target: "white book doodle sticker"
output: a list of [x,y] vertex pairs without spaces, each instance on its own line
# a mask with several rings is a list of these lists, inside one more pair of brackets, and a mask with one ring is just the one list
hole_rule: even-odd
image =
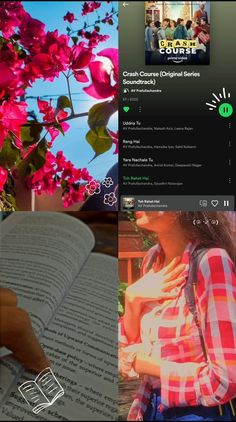
[[27,381],[25,382],[18,388],[21,394],[24,398],[29,406],[30,406],[32,411],[36,414],[48,407],[54,404],[55,401],[64,394],[64,390],[60,384],[57,380],[50,367],[48,367],[39,373],[35,380]]

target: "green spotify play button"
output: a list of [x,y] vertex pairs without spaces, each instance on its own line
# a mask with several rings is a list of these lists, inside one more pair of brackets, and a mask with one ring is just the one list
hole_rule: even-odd
[[219,108],[219,113],[222,117],[226,118],[231,116],[233,112],[233,108],[231,104],[227,103],[222,103]]

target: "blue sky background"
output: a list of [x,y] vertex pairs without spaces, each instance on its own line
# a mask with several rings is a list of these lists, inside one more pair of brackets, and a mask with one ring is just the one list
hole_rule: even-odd
[[[69,121],[70,127],[64,137],[61,134],[54,143],[53,152],[63,150],[67,158],[73,162],[77,168],[87,167],[93,177],[97,179],[102,179],[113,164],[117,162],[117,155],[113,155],[116,146],[112,146],[111,150],[95,159],[92,163],[88,164],[94,155],[94,152],[87,142],[85,136],[88,131],[87,117]],[[63,20],[63,16],[69,11],[73,13],[79,20],[72,24],[72,28],[77,29],[82,29],[85,17],[81,17],[83,1],[65,1],[61,2],[57,1],[53,2],[47,1],[24,1],[23,4],[26,10],[32,17],[40,20],[46,24],[46,30],[52,31],[58,29],[59,33],[66,33],[66,28],[69,22]],[[49,100],[51,95],[67,95],[66,78],[63,75],[59,78],[55,78],[53,82],[49,82],[41,80],[37,81],[31,89],[27,89],[27,95]],[[89,85],[91,83],[83,84],[79,83],[72,77],[70,77],[71,89],[74,107],[76,113],[81,113],[89,110],[94,104],[104,100],[96,100],[83,93],[82,88]],[[98,47],[94,52],[98,52],[106,48],[114,47],[118,49],[118,40],[117,21],[113,26],[101,24],[101,34],[110,35],[110,39],[104,43],[100,43]],[[98,12],[101,17],[104,17],[106,11],[111,12],[112,4],[108,4],[104,1]],[[115,131],[118,129],[118,116],[117,113],[110,118],[109,128]],[[41,120],[42,116],[38,115],[37,99],[28,99],[29,109],[34,110]],[[92,24],[97,17],[95,13],[88,15],[88,24]],[[118,2],[112,2],[116,10],[118,10]],[[54,96],[52,105],[56,106],[56,99]],[[44,95],[49,95],[49,98],[43,98]]]

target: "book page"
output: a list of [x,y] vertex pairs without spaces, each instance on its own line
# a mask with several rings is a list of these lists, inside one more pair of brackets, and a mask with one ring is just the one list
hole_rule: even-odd
[[[86,225],[78,220],[62,213],[46,213],[16,212],[9,216],[0,226],[0,286],[9,288],[17,293],[19,301],[18,306],[29,312],[35,332],[39,335],[50,320],[62,299],[87,258],[94,245],[94,238],[92,233]],[[1,385],[0,392],[0,401],[9,386],[9,382],[19,370],[20,365],[10,359],[5,359],[0,364]]]
[[28,409],[26,403],[22,403],[17,387],[32,376],[27,373],[20,379],[12,390],[6,404],[2,406],[0,420],[50,420],[117,420],[117,310],[117,259],[97,254],[92,254],[76,279],[71,289],[43,336],[42,341],[45,350],[53,365],[52,369],[65,392],[64,396],[60,397],[51,407],[46,409],[39,415],[32,414]]

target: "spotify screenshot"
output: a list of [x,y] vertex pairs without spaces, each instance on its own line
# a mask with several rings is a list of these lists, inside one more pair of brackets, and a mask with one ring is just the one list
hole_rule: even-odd
[[136,209],[222,209],[226,211],[234,210],[235,190],[234,162],[236,126],[235,122],[236,92],[235,82],[236,66],[235,46],[233,32],[236,9],[236,2],[198,1],[162,1],[130,2],[120,2],[120,17],[120,89],[119,122],[120,144],[119,178],[120,194],[120,206],[121,210]]

